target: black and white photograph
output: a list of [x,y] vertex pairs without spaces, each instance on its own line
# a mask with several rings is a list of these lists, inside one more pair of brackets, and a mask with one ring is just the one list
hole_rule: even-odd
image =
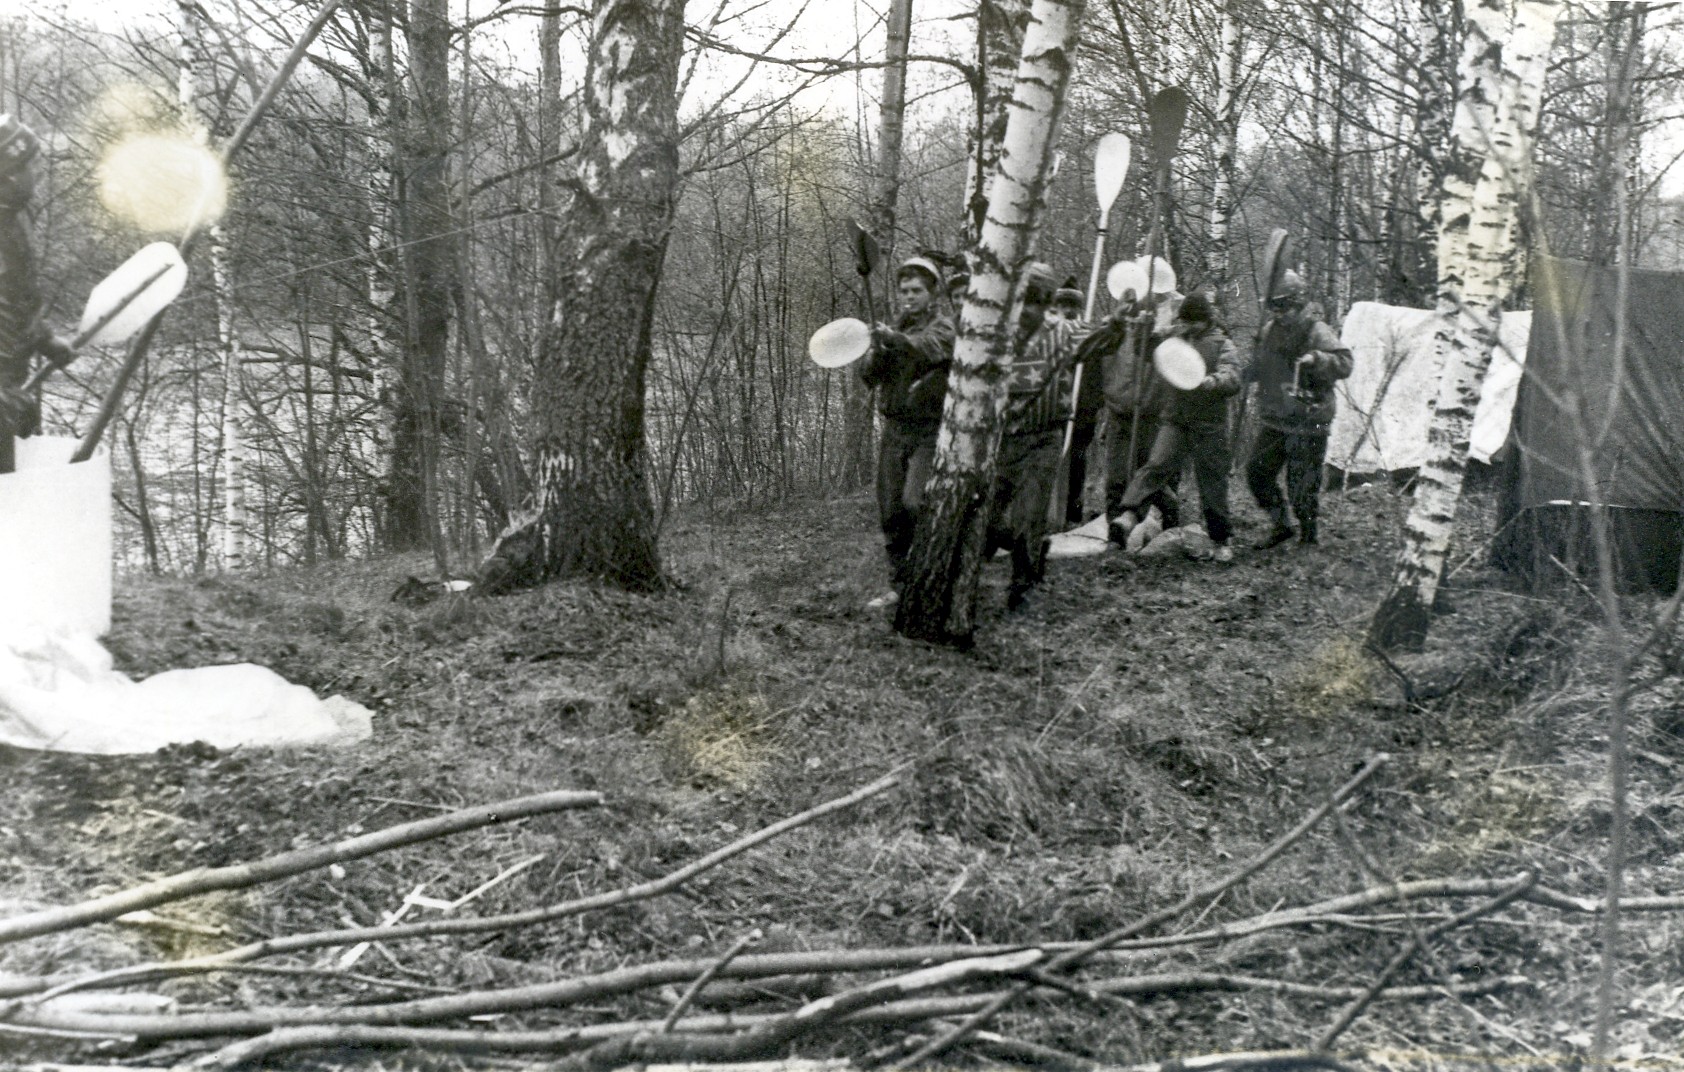
[[994,1072],[1684,1072],[1684,6],[1641,0],[0,0],[0,1072]]

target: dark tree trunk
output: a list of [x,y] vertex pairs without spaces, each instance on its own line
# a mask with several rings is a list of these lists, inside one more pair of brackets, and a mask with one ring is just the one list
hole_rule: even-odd
[[551,290],[553,314],[540,345],[532,399],[537,476],[534,505],[506,531],[481,571],[481,583],[492,590],[569,575],[595,576],[637,591],[662,584],[646,470],[644,379],[651,358],[653,312],[675,206],[678,177],[677,79],[683,44],[683,0],[596,0],[586,87],[587,128],[580,151],[558,268]]
[[388,539],[396,550],[439,545],[436,513],[439,413],[448,349],[454,274],[452,226],[448,179],[450,144],[448,53],[451,34],[446,0],[412,0],[407,32],[411,76],[408,87],[399,87],[392,100],[399,147],[398,235],[400,240],[405,321],[399,381],[396,390],[392,462],[387,511]]

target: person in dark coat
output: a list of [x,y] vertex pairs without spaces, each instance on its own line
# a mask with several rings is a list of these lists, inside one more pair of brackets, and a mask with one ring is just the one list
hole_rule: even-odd
[[[1089,456],[1095,439],[1101,409],[1100,370],[1096,361],[1083,373],[1079,397],[1073,399],[1074,413],[1070,428],[1070,442],[1067,454],[1068,474],[1067,491],[1063,509],[1065,524],[1074,528],[1088,520],[1084,507],[1084,494],[1087,477]],[[1086,296],[1072,276],[1056,291],[1046,315],[1049,320],[1057,318],[1073,325],[1078,344],[1092,333],[1093,326],[1084,319]]]
[[29,229],[34,185],[32,162],[40,146],[32,129],[10,114],[0,114],[0,472],[11,472],[14,465],[13,437],[26,437],[39,433],[40,413],[37,396],[22,389],[29,378],[33,359],[39,354],[57,368],[69,363],[73,356],[67,344],[45,327],[42,317],[44,304],[39,285],[38,264]]
[[1167,392],[1148,462],[1136,472],[1121,498],[1118,526],[1125,538],[1151,505],[1157,505],[1167,520],[1176,514],[1176,504],[1171,500],[1188,460],[1193,464],[1204,519],[1219,562],[1231,561],[1228,480],[1231,458],[1228,440],[1228,400],[1240,391],[1241,379],[1235,348],[1225,332],[1215,321],[1212,304],[1206,295],[1195,293],[1183,301],[1176,321],[1166,336],[1183,338],[1197,350],[1204,361],[1206,375],[1200,384],[1185,391],[1166,384]]
[[[1267,303],[1271,318],[1265,324],[1247,376],[1257,383],[1259,429],[1246,469],[1246,481],[1255,500],[1271,517],[1271,530],[1257,543],[1259,548],[1273,547],[1296,536],[1304,545],[1318,542],[1319,493],[1330,428],[1335,414],[1334,384],[1352,373],[1353,357],[1329,326],[1306,310],[1307,286],[1296,272],[1286,271]],[[1284,469],[1286,490],[1283,496],[1279,480]],[[1289,504],[1298,528],[1288,519]]]
[[939,268],[927,258],[913,257],[902,263],[895,274],[901,313],[893,326],[879,323],[872,328],[873,347],[860,366],[860,376],[865,385],[879,389],[879,409],[884,419],[879,451],[876,490],[886,551],[897,582],[913,537],[931,467],[942,414],[955,335],[952,321],[935,308],[936,297],[941,285]]
[[994,504],[988,548],[1009,548],[1012,560],[1012,578],[1007,597],[1007,609],[1018,609],[1044,573],[1049,504],[1056,479],[1080,335],[1075,323],[1045,316],[1054,292],[1054,277],[1049,266],[1036,262],[1026,267],[1021,316],[1016,326],[1013,360],[1008,373],[1003,432],[997,462]]

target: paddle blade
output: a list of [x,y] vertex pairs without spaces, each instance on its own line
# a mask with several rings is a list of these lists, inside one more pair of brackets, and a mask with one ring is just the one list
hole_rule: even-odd
[[79,327],[78,342],[83,345],[115,345],[127,340],[179,295],[185,284],[187,269],[175,245],[168,242],[156,242],[143,247],[92,289]]
[[1127,136],[1121,133],[1114,132],[1104,135],[1099,141],[1095,152],[1094,167],[1094,177],[1097,202],[1102,213],[1107,212],[1118,196],[1126,178],[1131,156],[1131,144]]
[[1141,257],[1137,263],[1143,278],[1149,278],[1149,288],[1154,295],[1165,295],[1175,291],[1177,283],[1176,275],[1171,265],[1163,257]]
[[1267,246],[1263,263],[1263,273],[1260,283],[1260,300],[1266,303],[1269,297],[1274,291],[1289,260],[1288,252],[1290,243],[1289,233],[1284,228],[1276,228],[1272,232]]
[[809,353],[812,360],[821,367],[830,369],[843,367],[857,360],[865,354],[871,345],[870,327],[856,318],[842,318],[825,324],[810,337]]
[[1145,295],[1148,283],[1145,268],[1140,262],[1133,260],[1126,260],[1115,263],[1107,274],[1107,289],[1114,300],[1120,300],[1131,291],[1137,300]]
[[1153,363],[1160,375],[1173,386],[1182,390],[1190,390],[1202,383],[1206,374],[1204,360],[1201,354],[1193,345],[1178,337],[1173,337],[1164,340],[1153,351]]
[[856,259],[856,271],[862,275],[868,275],[877,269],[881,261],[881,250],[875,238],[856,221],[850,218],[847,225],[853,242]]
[[1155,158],[1160,167],[1165,166],[1176,154],[1189,103],[1189,99],[1184,90],[1177,86],[1171,86],[1160,91],[1152,99],[1149,106],[1149,123]]

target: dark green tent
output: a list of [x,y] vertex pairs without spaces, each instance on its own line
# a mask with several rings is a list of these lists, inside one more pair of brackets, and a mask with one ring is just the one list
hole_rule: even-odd
[[1594,571],[1595,551],[1591,536],[1592,505],[1607,506],[1620,588],[1673,589],[1678,583],[1684,520],[1684,273],[1628,269],[1624,347],[1615,346],[1618,274],[1614,268],[1539,256],[1531,272],[1535,313],[1512,429],[1514,450],[1503,477],[1502,527],[1493,550],[1498,563],[1542,583]]

